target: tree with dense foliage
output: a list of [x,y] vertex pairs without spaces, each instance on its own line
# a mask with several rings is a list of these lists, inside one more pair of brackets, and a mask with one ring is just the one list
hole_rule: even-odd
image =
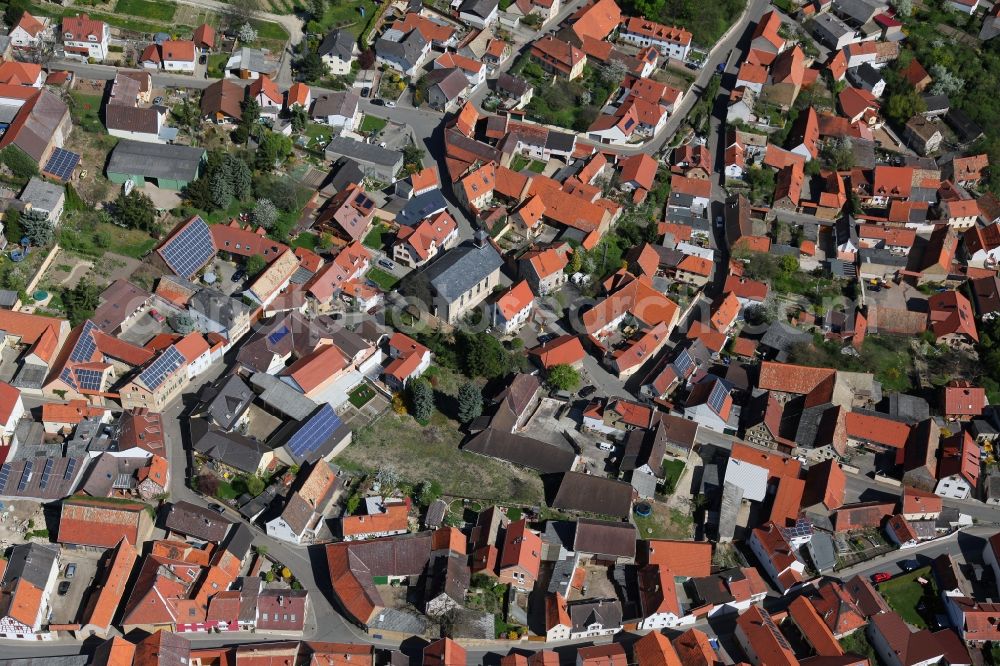
[[24,12],[29,10],[30,4],[29,0],[7,0],[4,12],[4,23],[9,27],[13,27],[20,19]]
[[293,147],[291,138],[272,131],[265,131],[260,139],[256,153],[256,165],[259,169],[268,171],[274,169],[276,165],[282,163],[292,152]]
[[266,267],[267,263],[263,257],[255,254],[248,257],[245,263],[244,268],[246,272],[249,276],[255,276],[261,272]]
[[770,169],[757,166],[752,166],[747,168],[744,174],[744,180],[750,188],[750,198],[753,203],[764,203],[770,200],[773,195],[775,184],[775,177],[774,172]]
[[910,87],[909,89],[896,93],[890,95],[885,106],[885,116],[892,123],[898,126],[903,126],[912,117],[926,110],[926,104],[917,91]]
[[101,291],[98,286],[84,279],[71,289],[65,289],[62,294],[62,302],[68,319],[74,327],[91,317],[98,306]]
[[308,47],[306,40],[303,40],[304,49],[307,49],[294,64],[297,74],[298,79],[307,83],[314,84],[319,82],[327,75],[327,70],[320,55],[314,50]]
[[478,385],[473,382],[466,382],[460,387],[457,398],[458,400],[458,417],[459,421],[466,424],[471,422],[480,416],[483,410],[483,399],[481,390]]
[[168,323],[172,330],[182,335],[186,335],[194,331],[196,327],[193,318],[186,314],[183,313],[169,318]]
[[425,154],[424,150],[412,144],[409,144],[403,148],[404,165],[415,165],[419,168],[422,164],[422,160]]
[[38,174],[38,165],[32,158],[15,145],[9,145],[0,151],[0,162],[7,166],[16,178],[25,180]]
[[897,17],[906,18],[912,15],[913,9],[913,4],[912,0],[891,0],[890,4],[896,11]]
[[443,489],[438,481],[423,481],[418,488],[417,497],[418,503],[425,508],[442,496]]
[[112,207],[114,217],[117,222],[126,228],[150,232],[156,231],[157,225],[157,219],[156,208],[150,197],[138,189],[133,188],[128,194],[120,193]]
[[830,139],[824,142],[820,149],[820,158],[823,164],[826,168],[838,171],[843,171],[850,170],[854,165],[853,143],[849,137],[839,137]]
[[429,381],[421,377],[412,381],[409,386],[410,392],[411,411],[415,419],[420,422],[425,423],[431,418],[434,406],[433,391]]
[[547,382],[552,389],[563,391],[572,391],[576,389],[580,381],[579,373],[575,368],[567,364],[560,364],[554,366],[548,371]]
[[257,32],[249,22],[247,22],[240,26],[237,32],[237,37],[240,42],[247,44],[255,42],[258,36]]
[[491,379],[497,378],[507,373],[509,368],[508,354],[500,342],[493,336],[484,332],[469,334],[464,332],[459,334],[459,347],[464,350],[464,362],[466,373],[470,376]]
[[250,212],[249,217],[252,224],[269,230],[273,229],[278,217],[278,211],[274,204],[269,200],[265,198],[258,199],[254,207]]
[[935,63],[930,66],[929,73],[933,81],[930,92],[935,95],[946,95],[950,96],[960,92],[965,86],[965,81],[951,72],[947,67],[939,63]]
[[25,236],[27,236],[32,245],[39,247],[49,246],[52,242],[54,237],[54,230],[52,222],[49,219],[47,213],[33,209],[23,211],[20,217],[20,225]]
[[300,197],[303,201],[306,197],[301,193],[300,189],[289,177],[269,175],[264,175],[263,177],[255,180],[253,186],[256,197],[269,199],[280,211],[289,212],[296,210],[300,207]]
[[300,105],[294,105],[290,112],[290,121],[293,131],[298,132],[302,132],[306,129],[309,119],[308,111]]
[[211,209],[227,209],[232,202],[233,198],[232,184],[221,169],[211,175],[209,180]]

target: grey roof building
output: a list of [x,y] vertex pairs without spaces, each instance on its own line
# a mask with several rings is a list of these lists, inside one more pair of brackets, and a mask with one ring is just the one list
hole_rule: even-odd
[[334,164],[328,184],[337,192],[344,190],[350,185],[359,183],[364,179],[365,175],[360,165],[355,160],[345,157],[337,160]]
[[623,611],[621,603],[618,599],[600,599],[580,602],[567,605],[572,625],[572,632],[577,633],[586,631],[588,627],[597,624],[606,630],[622,626]]
[[396,215],[396,222],[401,225],[411,227],[436,214],[447,209],[447,202],[442,193],[439,189],[433,189],[402,201],[403,205]]
[[189,299],[188,304],[189,313],[201,324],[207,324],[211,329],[213,323],[218,327],[213,329],[219,332],[230,331],[240,326],[241,322],[248,318],[252,309],[241,300],[231,297],[215,289],[204,288],[199,290]]
[[217,427],[227,431],[231,430],[238,424],[255,397],[254,393],[238,374],[232,374],[220,378],[214,382],[203,386],[198,395],[202,404],[198,406],[194,416],[203,416]]
[[108,179],[117,184],[121,184],[131,177],[137,185],[142,185],[146,180],[155,181],[159,187],[171,189],[181,189],[199,176],[207,154],[204,148],[165,144],[142,142],[123,139],[115,146],[107,167]]
[[211,509],[200,507],[185,501],[180,501],[171,505],[165,521],[165,526],[167,530],[205,541],[218,544],[222,542],[233,523]]
[[498,251],[488,239],[484,231],[479,231],[474,241],[461,244],[434,261],[422,272],[422,276],[430,286],[433,298],[438,301],[433,308],[435,315],[452,322],[469,309],[482,301],[496,284],[503,261]]
[[442,111],[447,110],[465,91],[468,85],[468,80],[460,69],[454,68],[435,69],[427,75],[428,90],[427,95],[428,103],[432,108]]
[[464,0],[458,9],[462,13],[470,14],[485,20],[497,12],[499,0]]
[[33,176],[29,181],[18,199],[25,204],[25,209],[30,209],[46,213],[53,224],[57,224],[63,208],[65,197],[65,189],[62,185],[58,185],[41,179]]
[[271,453],[271,448],[263,443],[236,433],[232,433],[211,427],[208,421],[204,419],[193,418],[188,421],[192,446],[196,452],[210,458],[219,463],[244,473],[255,474],[260,471],[266,454]]
[[265,372],[256,372],[250,377],[250,382],[258,396],[259,400],[267,407],[295,420],[302,420],[308,417],[317,407],[315,402],[276,377]]
[[374,47],[377,57],[408,74],[412,73],[420,64],[428,50],[430,44],[417,29],[413,29],[399,42],[381,38],[376,41]]
[[277,74],[278,68],[278,63],[274,60],[270,59],[262,50],[248,47],[242,47],[229,58],[226,64],[226,69],[231,71],[238,70],[243,70],[260,74],[266,74],[272,77]]
[[397,173],[402,169],[404,161],[402,152],[388,149],[372,144],[368,144],[344,137],[339,136],[332,138],[325,148],[325,158],[333,162],[343,157],[348,157],[356,162],[366,177],[390,183],[394,181]]
[[59,555],[59,546],[33,542],[14,546],[10,558],[7,562],[3,577],[4,588],[9,583],[19,580],[24,580],[40,590],[45,590],[48,584],[49,575]]
[[840,48],[846,45],[855,34],[855,30],[842,20],[830,13],[820,13],[811,20],[811,28],[814,36],[829,47]]
[[316,97],[310,114],[313,119],[327,119],[334,116],[340,116],[351,119],[357,112],[360,101],[359,95],[351,91],[339,91],[330,93],[325,93]]
[[356,42],[355,37],[346,30],[336,30],[329,31],[317,49],[320,56],[329,56],[338,58],[344,61],[349,62],[352,58]]
[[496,88],[498,92],[516,98],[520,98],[533,88],[531,84],[519,77],[509,74],[505,72],[500,74],[496,81]]
[[762,337],[759,346],[769,358],[782,362],[786,362],[791,348],[796,344],[804,342],[809,342],[813,339],[808,333],[799,330],[781,321],[772,323]]

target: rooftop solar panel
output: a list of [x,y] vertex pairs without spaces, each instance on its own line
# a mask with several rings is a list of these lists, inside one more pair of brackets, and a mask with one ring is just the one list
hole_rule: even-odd
[[31,477],[33,469],[33,461],[27,461],[24,466],[21,477],[17,487],[17,492],[21,492],[24,491]]
[[687,349],[683,349],[677,356],[674,362],[674,365],[679,375],[685,375],[693,364],[691,357]]
[[10,463],[0,466],[0,491],[4,491],[3,490],[9,478],[11,468]]
[[166,263],[177,275],[190,279],[215,255],[216,251],[210,230],[206,222],[200,217],[195,217],[188,225],[183,228],[160,249],[160,253]]
[[727,388],[723,382],[717,380],[708,398],[708,405],[716,414],[721,413],[724,402],[729,393]]
[[43,169],[43,172],[56,178],[64,182],[68,182],[71,178],[74,170],[81,160],[81,156],[70,151],[60,148],[55,148],[50,158]]
[[81,390],[102,391],[102,372],[97,370],[87,369],[76,369],[75,373]]
[[71,458],[68,462],[67,466],[63,474],[63,479],[67,480],[71,479],[75,470],[77,462],[76,458]]
[[71,370],[67,367],[68,368],[64,368],[60,374],[60,379],[68,385],[76,389],[76,383]]
[[81,333],[70,354],[70,360],[80,363],[92,361],[93,355],[97,348],[96,342],[92,334],[98,330],[96,325],[90,320],[85,320]]
[[269,334],[267,339],[269,344],[273,345],[277,343],[285,337],[290,331],[288,327],[284,325],[278,329],[270,334]]
[[303,424],[295,434],[289,440],[287,446],[294,456],[302,458],[315,451],[341,426],[341,421],[330,405],[326,404]]
[[153,391],[157,389],[166,377],[184,365],[185,361],[184,357],[180,354],[174,346],[170,346],[158,357],[140,374],[138,378],[149,390]]
[[54,465],[54,459],[50,458],[46,460],[41,476],[39,486],[40,489],[45,489],[48,485],[50,477],[51,472]]

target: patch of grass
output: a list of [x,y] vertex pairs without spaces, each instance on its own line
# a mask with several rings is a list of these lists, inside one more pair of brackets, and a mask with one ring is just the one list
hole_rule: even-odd
[[226,482],[220,482],[215,493],[218,498],[223,500],[234,499],[241,495],[241,491],[235,488],[233,484]]
[[98,233],[107,234],[111,241],[107,251],[139,259],[149,252],[159,242],[143,231],[123,229],[112,224],[104,222],[96,224]]
[[[918,628],[928,628],[929,624],[924,618],[933,616],[937,598],[937,589],[929,566],[913,571],[877,585],[878,590],[892,608],[908,623]],[[928,585],[922,585],[916,581],[921,577],[928,581]],[[921,605],[925,606],[923,612],[917,608]]]
[[258,39],[263,40],[269,40],[285,42],[289,39],[289,35],[286,29],[281,25],[275,22],[256,19],[251,19],[251,24],[257,31]]
[[366,384],[362,384],[351,391],[348,395],[350,403],[357,408],[360,408],[370,401],[375,395],[375,390]]
[[393,289],[400,279],[378,268],[373,268],[365,275],[368,279],[376,284],[377,286],[385,291],[389,291]]
[[511,522],[515,522],[521,519],[522,515],[522,510],[516,507],[508,508],[507,514],[508,518]]
[[207,65],[207,69],[209,77],[214,78],[221,78],[224,74],[224,67],[230,56],[226,52],[208,55]]
[[640,534],[640,538],[647,539],[691,539],[692,516],[676,509],[670,509],[661,504],[650,502],[653,511],[649,517],[642,517],[632,513],[632,519]]
[[320,240],[319,235],[307,232],[299,234],[296,238],[291,241],[290,245],[293,249],[300,247],[315,251]]
[[682,474],[685,468],[685,461],[681,460],[665,460],[662,465],[664,473],[665,479],[664,485],[668,494],[672,494],[676,488],[676,485]]
[[528,166],[529,170],[535,173],[541,174],[544,171],[546,164],[545,162],[537,160],[533,160]]
[[375,133],[381,130],[386,126],[388,121],[386,119],[380,118],[366,114],[364,117],[360,127],[360,132],[365,133]]
[[176,11],[176,5],[172,2],[144,0],[118,0],[114,10],[116,14],[123,14],[141,17],[153,20],[166,21],[172,20]]
[[866,638],[864,628],[862,628],[838,641],[845,652],[854,654],[868,658],[870,664],[875,664],[879,663],[875,649]]
[[70,93],[73,102],[71,115],[74,124],[89,133],[104,134],[104,126],[100,119],[100,111],[103,98],[99,95],[89,95],[74,91]]
[[522,155],[518,154],[513,157],[511,164],[510,169],[515,172],[519,172],[530,164],[533,161]]
[[384,237],[389,231],[389,227],[383,224],[376,224],[363,239],[363,244],[367,247],[374,249],[382,249],[384,246]]
[[422,427],[410,416],[396,414],[390,411],[371,425],[356,430],[351,445],[334,460],[339,464],[341,460],[369,471],[384,465],[393,468],[403,480],[411,483],[438,482],[445,495],[473,498],[489,502],[499,501],[538,506],[543,499],[543,488],[539,476],[529,470],[523,470],[492,459],[459,450],[463,436],[456,423],[436,411],[427,427]]
[[[327,3],[323,16],[320,22],[320,31],[324,33],[333,28],[344,27],[352,34],[357,37],[361,35],[368,23],[377,11],[378,4],[372,0],[349,0],[345,2]],[[361,10],[365,11],[363,17]]]

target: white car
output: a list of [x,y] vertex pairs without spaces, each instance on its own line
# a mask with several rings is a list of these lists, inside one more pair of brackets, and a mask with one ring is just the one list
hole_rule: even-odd
[[386,101],[385,106],[389,108],[394,108],[396,105],[394,101]]

